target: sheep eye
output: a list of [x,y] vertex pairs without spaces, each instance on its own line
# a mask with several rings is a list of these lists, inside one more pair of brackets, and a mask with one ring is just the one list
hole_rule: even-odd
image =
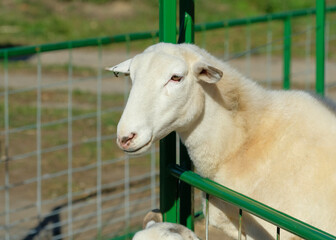
[[173,75],[170,80],[172,81],[179,82],[180,82],[183,77],[182,76],[174,75]]

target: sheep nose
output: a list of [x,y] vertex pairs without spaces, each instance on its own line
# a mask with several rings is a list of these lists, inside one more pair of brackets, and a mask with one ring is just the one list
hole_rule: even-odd
[[127,149],[131,143],[134,138],[135,138],[137,134],[132,132],[132,134],[131,132],[128,136],[118,137],[118,141],[121,147],[125,149]]

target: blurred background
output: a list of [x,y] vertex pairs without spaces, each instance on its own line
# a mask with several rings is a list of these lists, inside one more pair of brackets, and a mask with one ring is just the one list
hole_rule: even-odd
[[[0,45],[17,45],[38,44],[58,41],[62,41],[93,37],[141,31],[157,30],[159,26],[159,14],[158,10],[159,4],[159,0],[2,0],[0,3],[0,32],[1,36]],[[311,0],[286,1],[276,0],[261,1],[255,0],[215,0],[211,1],[201,0],[195,0],[196,14],[196,23],[219,21],[225,19],[242,18],[277,12],[284,11],[315,7],[315,1]],[[327,0],[328,6],[336,3],[332,0]]]
[[[112,73],[104,71],[105,67],[112,66],[133,56],[159,40],[156,33],[159,27],[159,0],[0,0],[0,239],[129,239],[136,230],[140,229],[143,216],[150,210],[159,207],[158,146],[153,146],[150,152],[138,157],[129,157],[119,150],[115,144],[116,126],[126,102],[131,84],[127,77],[116,78]],[[294,0],[290,1],[274,0],[263,1],[257,0],[195,0],[195,20],[198,27],[194,42],[267,88],[278,89],[283,88],[285,44],[286,39],[291,39],[289,76],[291,88],[315,91],[315,17],[309,9],[315,8],[315,0]],[[326,15],[326,66],[326,95],[335,100],[336,96],[336,14],[335,9]],[[267,14],[266,21],[210,30],[205,27],[207,23],[237,19],[250,19]],[[291,33],[284,36],[284,20],[272,20],[272,14],[284,12],[291,21]],[[202,237],[204,226],[201,219],[196,224],[196,232]],[[130,33],[146,32],[146,36],[135,41]],[[195,211],[201,210],[200,195],[197,191]],[[291,17],[293,12],[303,10],[308,13],[299,17]],[[336,7],[336,0],[326,0],[327,7]],[[116,34],[120,37],[121,41],[111,41]],[[15,53],[20,46],[20,53]],[[223,235],[217,234],[219,240]]]

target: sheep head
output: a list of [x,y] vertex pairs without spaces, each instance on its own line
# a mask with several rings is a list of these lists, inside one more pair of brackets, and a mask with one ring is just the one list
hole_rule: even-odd
[[202,113],[204,106],[204,93],[202,90],[202,84],[211,84],[215,83],[221,79],[223,74],[220,70],[206,61],[198,51],[204,51],[193,45],[184,44],[178,45],[164,43],[160,43],[150,47],[140,54],[118,65],[107,69],[117,73],[122,72],[130,75],[132,82],[132,86],[128,101],[118,125],[117,132],[117,144],[121,149],[130,154],[139,154],[144,152],[149,149],[152,143],[163,138],[173,131],[182,131],[188,128]]

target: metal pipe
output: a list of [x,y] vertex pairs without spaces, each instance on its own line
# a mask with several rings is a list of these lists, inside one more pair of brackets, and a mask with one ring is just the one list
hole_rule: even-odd
[[[169,165],[176,163],[176,150],[175,145],[176,135],[175,131],[160,141],[160,209],[163,214],[163,220],[169,222],[177,222],[177,180],[173,178],[169,172]],[[176,43],[176,0],[160,0],[160,34],[159,34],[161,42]]]
[[[178,43],[194,43],[194,20],[195,16],[194,11],[194,0],[180,0],[179,5],[180,29],[179,38]],[[194,230],[194,194],[193,190],[190,185],[180,182],[179,189],[179,201],[180,205],[179,210],[179,223],[180,223],[188,227],[189,229]],[[181,141],[179,141],[180,151],[179,150],[180,165],[189,170],[193,169],[192,163],[186,148]]]
[[327,233],[283,213],[239,193],[221,185],[207,178],[204,178],[197,174],[191,171],[187,171],[176,165],[170,169],[173,176],[209,194],[219,198],[242,209],[242,210],[250,213],[298,236],[308,240],[336,240],[336,236]]

